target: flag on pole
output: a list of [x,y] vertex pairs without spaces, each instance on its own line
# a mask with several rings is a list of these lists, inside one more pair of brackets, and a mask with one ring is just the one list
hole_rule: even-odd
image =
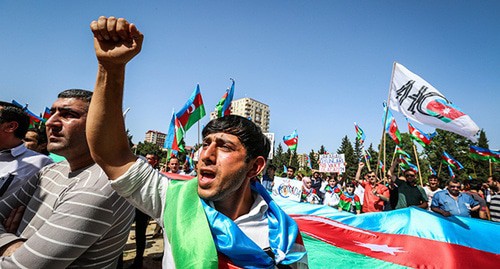
[[447,165],[450,177],[453,179],[456,177],[450,165]]
[[283,166],[283,173],[286,174],[287,172],[287,168],[284,164]]
[[470,157],[474,159],[481,160],[490,160],[497,163],[500,162],[500,152],[498,151],[493,151],[488,149],[470,145]]
[[38,116],[32,112],[28,109],[28,105],[24,106],[18,102],[14,100],[12,100],[12,104],[22,109],[29,117],[29,128],[33,128],[36,127],[36,124],[40,124],[42,122],[42,118]]
[[182,108],[176,115],[184,131],[186,131],[199,120],[206,115],[202,97],[201,94],[199,84],[197,86],[189,99]]
[[436,171],[434,170],[430,164],[429,165],[429,170],[431,175],[437,175]]
[[43,122],[45,122],[50,118],[51,114],[50,109],[47,107],[46,106],[42,117]]
[[218,118],[232,114],[231,113],[231,103],[233,98],[235,85],[235,81],[231,78],[232,83],[231,88],[227,90],[220,100],[216,106],[216,109]]
[[[385,120],[385,130],[396,144],[399,145],[401,141],[401,135],[399,130],[395,119],[390,110],[386,111],[387,109],[386,103],[385,102],[383,103],[384,109],[384,117],[387,113],[387,117]],[[382,119],[382,120],[384,124],[384,118]]]
[[407,117],[419,123],[432,126],[438,128],[459,134],[475,142],[477,141],[476,135],[479,130],[479,128],[471,118],[463,112],[429,83],[400,64],[395,62],[390,89],[390,108],[403,114]]
[[442,163],[449,165],[447,166],[451,166],[454,168],[459,170],[464,168],[462,164],[446,152],[443,152],[442,159]]
[[184,151],[184,148],[181,142],[183,139],[185,132],[180,121],[177,117],[175,112],[173,112],[168,134],[164,144],[164,148],[171,149],[175,151]]
[[311,158],[310,160],[309,156],[306,155],[307,163],[307,167],[310,169],[312,169]]
[[385,169],[385,167],[382,161],[380,159],[379,161],[379,170],[380,168],[383,172]]
[[407,158],[410,159],[411,159],[411,156],[405,151],[400,147],[397,145],[396,144],[395,150],[396,154],[403,155]]
[[358,139],[360,142],[360,144],[363,144],[366,138],[364,131],[358,126],[356,122],[354,122],[356,134]]
[[404,170],[411,169],[415,171],[418,171],[418,167],[409,161],[411,160],[403,156],[400,156],[400,161],[401,159],[400,165],[399,163],[400,167]]
[[298,142],[298,135],[296,130],[294,130],[294,131],[291,135],[285,136],[283,138],[284,143],[287,145],[290,150],[296,151]]
[[409,122],[408,123],[408,127],[410,135],[410,136],[414,141],[418,142],[421,146],[425,148],[427,146],[431,143],[433,137],[437,135],[436,131],[430,134],[427,134],[421,131],[415,127]]

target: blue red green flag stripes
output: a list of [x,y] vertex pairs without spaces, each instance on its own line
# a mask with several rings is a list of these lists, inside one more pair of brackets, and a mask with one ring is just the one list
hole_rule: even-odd
[[409,122],[408,123],[408,127],[410,135],[411,138],[425,148],[426,147],[431,143],[432,139],[437,133],[436,132],[430,133],[432,134],[427,134],[421,131],[415,127]]
[[450,177],[453,179],[456,177],[450,165],[447,165]]
[[479,160],[490,160],[497,163],[500,162],[500,152],[498,151],[492,151],[492,150],[471,145],[470,148],[470,157]]
[[34,113],[28,109],[28,105],[24,106],[22,105],[18,102],[14,100],[12,100],[12,104],[20,108],[25,112],[26,112],[29,117],[29,128],[39,127],[37,126],[42,122],[42,118],[38,116]]
[[287,145],[290,150],[296,151],[298,142],[298,135],[296,130],[294,130],[294,131],[291,135],[285,136],[283,138],[284,143]]
[[218,118],[232,114],[231,113],[231,103],[233,99],[235,85],[235,81],[231,78],[232,82],[231,88],[227,90],[218,103],[217,102],[216,109]]
[[184,148],[182,143],[180,142],[182,141],[185,134],[185,130],[184,130],[180,121],[177,117],[175,111],[172,115],[172,117],[169,128],[169,131],[165,140],[164,147],[164,148],[171,149],[177,152],[180,151],[184,151]]
[[[385,131],[398,146],[401,142],[401,135],[399,130],[395,119],[390,110],[386,107],[386,103],[384,101],[383,105],[384,109],[384,117],[387,113],[387,117],[385,120]],[[384,123],[384,118],[383,121]]]
[[354,123],[357,139],[359,140],[360,144],[363,144],[366,138],[366,136],[364,132],[358,125],[355,121]]
[[436,171],[435,171],[431,165],[429,163],[429,171],[431,175],[437,175]]
[[51,114],[50,109],[47,107],[46,106],[43,114],[42,119],[45,122],[50,118]]
[[446,164],[453,167],[454,168],[459,170],[463,168],[464,168],[462,164],[451,156],[451,155],[446,152],[443,152],[442,159],[443,164]]
[[496,241],[491,239],[500,237],[500,225],[496,223],[463,217],[444,217],[438,214],[414,207],[375,213],[356,215],[345,212],[341,212],[329,206],[298,203],[273,194],[273,198],[285,212],[291,215],[297,223],[303,236],[304,244],[308,252],[309,268],[325,268],[325,261],[334,260],[336,264],[352,264],[356,260],[356,268],[496,268],[500,258],[500,250]]
[[197,85],[191,96],[185,104],[179,111],[176,115],[178,119],[184,130],[187,132],[190,128],[193,125],[203,117],[206,115],[203,100],[201,94],[199,85]]
[[402,155],[407,158],[410,159],[411,159],[411,156],[405,151],[400,147],[397,144],[395,148],[395,153],[401,155]]

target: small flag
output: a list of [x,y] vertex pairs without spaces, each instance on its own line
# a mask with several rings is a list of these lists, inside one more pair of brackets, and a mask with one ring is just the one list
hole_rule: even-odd
[[436,171],[434,170],[430,164],[429,165],[429,170],[431,175],[437,175]]
[[231,103],[233,98],[235,85],[235,81],[231,78],[232,82],[231,88],[227,90],[216,106],[216,110],[217,112],[218,118],[232,114],[231,113]]
[[287,173],[287,168],[284,164],[283,167],[283,173],[287,174],[285,173]]
[[366,138],[364,131],[358,126],[356,122],[354,122],[356,134],[357,137],[360,142],[360,144],[363,144]]
[[409,122],[408,123],[408,127],[410,135],[410,136],[414,141],[418,142],[421,146],[425,148],[427,146],[431,143],[433,137],[435,137],[437,133],[435,132],[434,132],[430,134],[426,134],[415,127]]
[[202,97],[201,94],[199,85],[197,85],[191,96],[180,111],[176,115],[180,123],[184,130],[184,131],[188,131],[190,127],[206,115]]
[[493,151],[488,149],[470,145],[470,157],[474,159],[481,160],[490,160],[497,163],[500,162],[500,152],[498,151]]
[[396,154],[404,155],[406,158],[411,159],[411,156],[405,151],[400,147],[397,145],[396,144],[395,150]]
[[42,117],[43,122],[45,122],[50,118],[51,114],[50,109],[47,107],[46,106]]
[[[401,135],[399,130],[395,119],[390,110],[386,111],[387,109],[385,101],[383,104],[384,108],[384,116],[385,118],[385,113],[387,113],[387,117],[385,120],[385,130],[396,144],[399,145],[401,141]],[[384,123],[384,118],[383,121]]]
[[381,171],[385,170],[385,167],[382,161],[380,159],[379,161],[379,169],[383,170]]
[[298,142],[298,135],[296,130],[294,130],[294,131],[291,135],[285,136],[283,138],[284,143],[287,145],[290,150],[292,150],[296,151]]
[[454,168],[459,170],[463,168],[464,168],[462,164],[446,152],[443,152],[442,159],[442,161],[443,163],[453,167]]
[[411,169],[415,171],[418,171],[418,167],[410,162],[410,160],[402,156],[400,156],[400,160],[401,160],[400,164],[399,164],[401,168],[405,170],[407,169]]
[[449,172],[450,177],[453,179],[456,177],[450,165],[447,165]]

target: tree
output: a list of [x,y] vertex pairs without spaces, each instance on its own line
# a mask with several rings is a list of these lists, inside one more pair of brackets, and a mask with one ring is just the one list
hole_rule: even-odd
[[347,163],[346,172],[347,176],[353,178],[355,175],[357,168],[358,161],[355,156],[353,147],[349,139],[346,134],[342,140],[339,148],[337,151],[338,154],[344,154],[346,165]]
[[311,163],[312,169],[316,169],[315,170],[319,169],[318,158],[315,153],[314,150],[311,149],[311,152],[309,154],[309,158]]

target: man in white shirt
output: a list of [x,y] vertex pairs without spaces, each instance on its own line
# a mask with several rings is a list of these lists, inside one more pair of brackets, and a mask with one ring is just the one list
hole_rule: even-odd
[[172,181],[133,155],[128,146],[121,110],[126,63],[140,52],[143,36],[134,25],[121,18],[101,17],[90,24],[94,37],[94,45],[98,62],[98,72],[94,95],[90,108],[87,128],[89,145],[93,157],[109,177],[115,190],[136,206],[164,224],[165,236],[163,268],[218,268],[219,264],[231,263],[240,266],[252,266],[256,268],[267,268],[277,266],[285,266],[289,268],[307,268],[307,258],[296,223],[280,209],[257,179],[257,175],[264,169],[271,144],[257,126],[247,119],[232,115],[210,121],[203,130],[203,146],[198,165],[198,178],[188,181]]
[[0,101],[0,199],[4,198],[18,190],[23,185],[45,165],[52,163],[51,159],[44,155],[26,148],[23,141],[29,126],[29,116],[20,108],[10,103]]

